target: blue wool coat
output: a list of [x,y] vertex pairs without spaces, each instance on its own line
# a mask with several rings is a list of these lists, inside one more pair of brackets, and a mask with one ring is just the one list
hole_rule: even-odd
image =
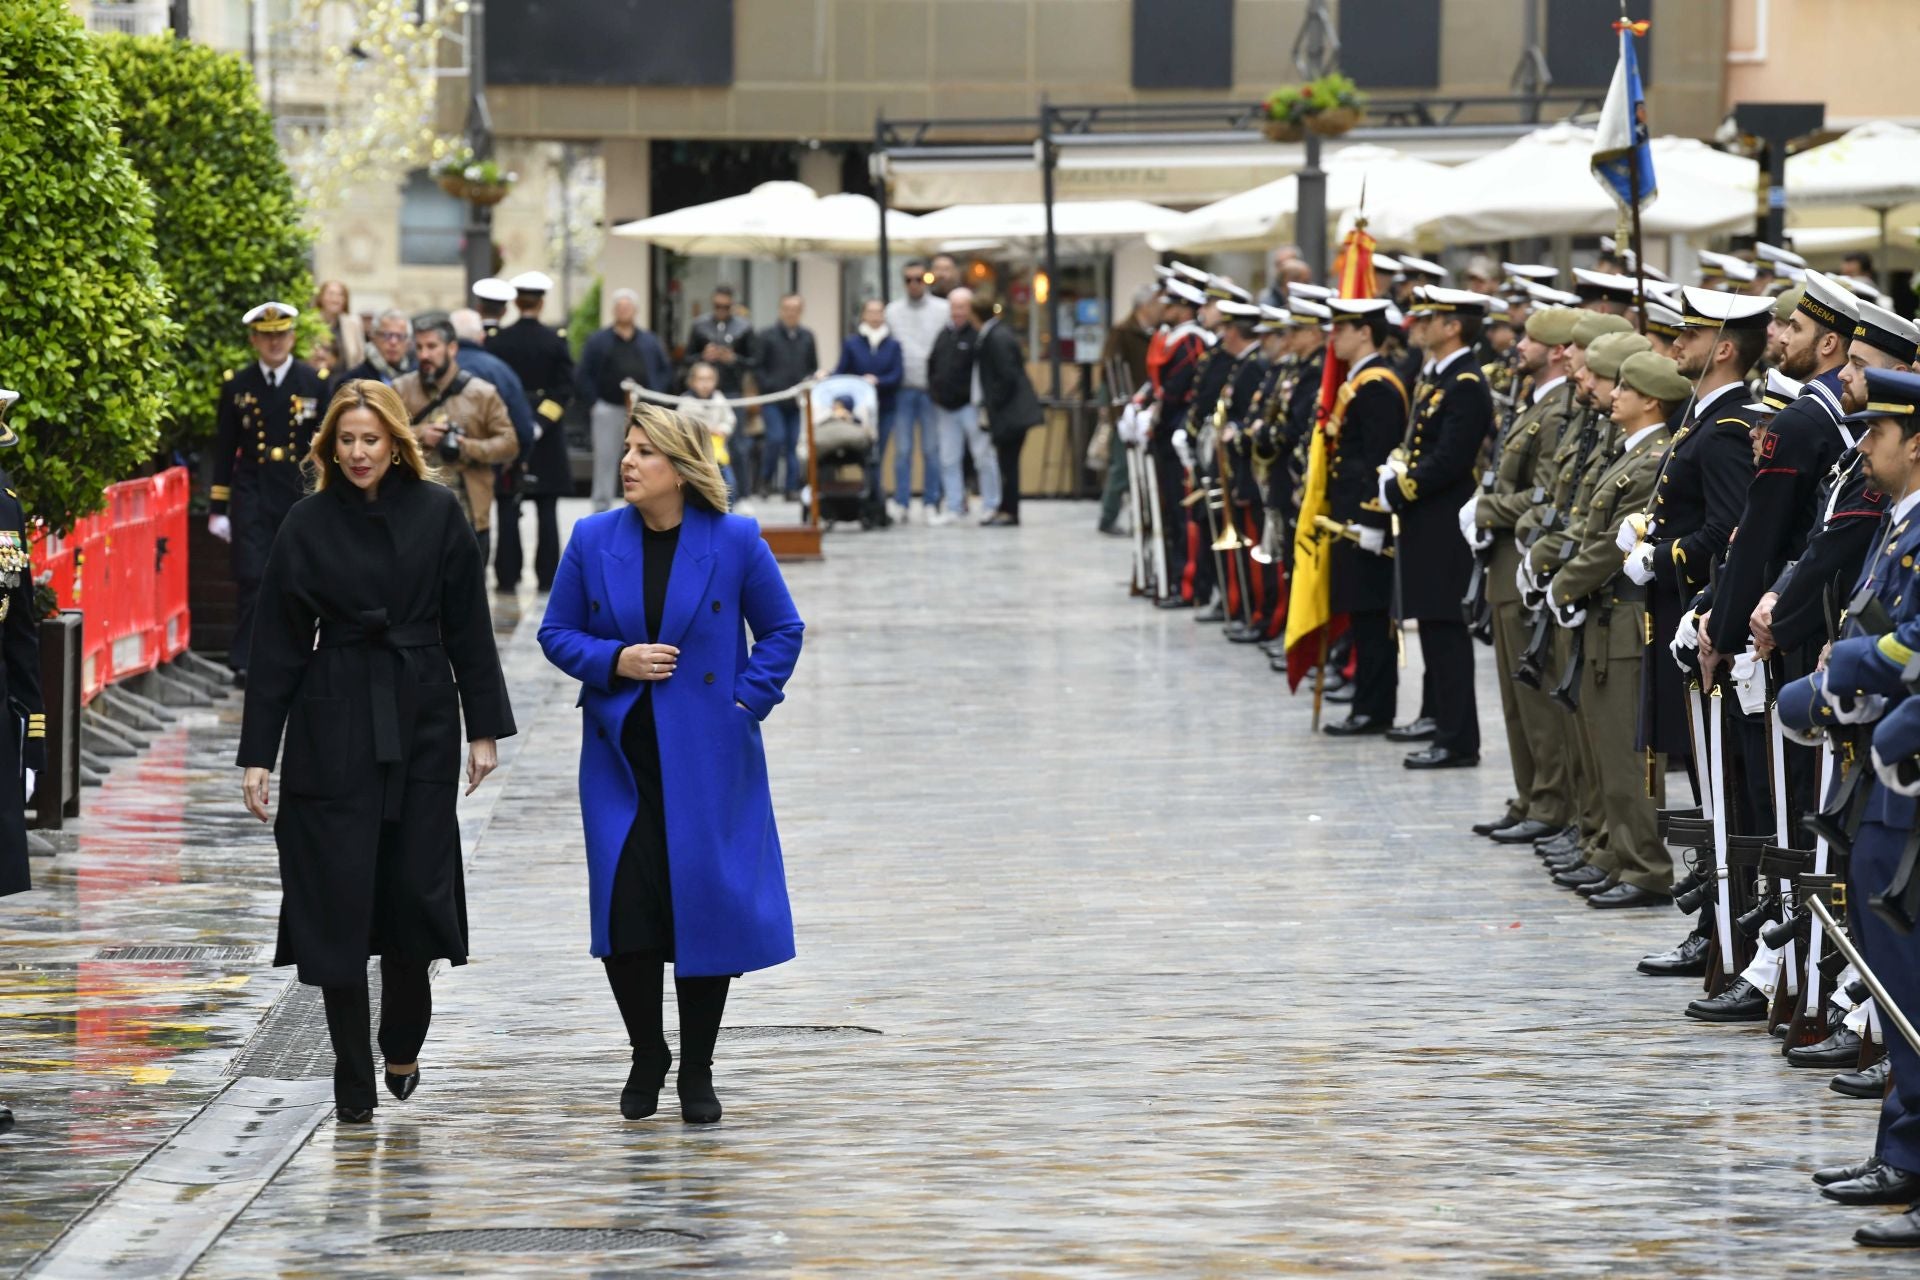
[[625,505],[578,521],[561,559],[538,638],[549,660],[582,683],[583,737],[579,783],[588,862],[593,955],[609,955],[609,917],[615,871],[638,805],[636,783],[621,746],[621,728],[643,685],[614,677],[618,653],[629,643],[671,644],[680,650],[675,674],[651,685],[660,753],[678,974],[685,976],[736,974],[780,964],[795,955],[791,916],[759,724],[781,700],[799,654],[804,626],[754,520],[687,506],[674,558],[658,638],[646,635],[641,516]]

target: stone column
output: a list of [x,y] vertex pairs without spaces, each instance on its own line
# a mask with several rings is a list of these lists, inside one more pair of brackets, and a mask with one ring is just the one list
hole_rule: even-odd
[[609,233],[604,237],[599,269],[603,280],[602,300],[602,324],[611,319],[611,294],[621,287],[634,289],[640,296],[642,323],[652,329],[651,265],[650,244],[610,234],[614,226],[648,216],[651,210],[649,139],[606,139],[602,144],[605,179],[605,220]]

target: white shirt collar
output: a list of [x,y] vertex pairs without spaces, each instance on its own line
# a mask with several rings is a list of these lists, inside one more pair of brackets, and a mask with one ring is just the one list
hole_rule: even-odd
[[1696,420],[1704,416],[1710,405],[1727,394],[1737,391],[1744,392],[1748,389],[1743,382],[1735,381],[1709,392],[1697,396],[1693,415]]
[[1899,500],[1892,512],[1892,520],[1897,522],[1905,518],[1920,502],[1920,487]]
[[290,354],[279,366],[269,366],[263,362],[257,362],[262,372],[267,378],[269,382],[275,382],[290,369],[293,358]]
[[1445,371],[1452,364],[1472,350],[1471,346],[1463,345],[1451,354],[1430,365],[1432,375],[1437,376]]
[[1666,426],[1665,421],[1660,421],[1640,429],[1627,437],[1623,444],[1623,454],[1631,452],[1639,443],[1650,435]]
[[1540,402],[1556,388],[1567,381],[1566,376],[1562,375],[1553,378],[1546,382],[1535,387],[1532,397],[1531,403],[1536,404]]

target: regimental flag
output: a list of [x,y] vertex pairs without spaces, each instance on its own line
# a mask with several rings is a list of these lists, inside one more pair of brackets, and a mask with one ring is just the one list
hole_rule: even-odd
[[1657,197],[1657,185],[1650,149],[1646,102],[1636,54],[1636,37],[1645,35],[1650,24],[1644,21],[1631,22],[1624,20],[1613,24],[1619,38],[1619,58],[1602,110],[1590,165],[1596,179],[1626,214],[1637,204],[1643,209]]
[[[1296,691],[1306,672],[1319,663],[1325,649],[1348,629],[1345,615],[1333,616],[1330,605],[1332,537],[1318,526],[1318,517],[1331,515],[1327,492],[1330,456],[1327,427],[1347,371],[1344,363],[1336,359],[1329,343],[1324,358],[1322,383],[1296,527],[1285,636],[1289,688]],[[1375,242],[1360,219],[1349,233],[1338,258],[1340,298],[1371,298],[1377,296],[1372,261]]]

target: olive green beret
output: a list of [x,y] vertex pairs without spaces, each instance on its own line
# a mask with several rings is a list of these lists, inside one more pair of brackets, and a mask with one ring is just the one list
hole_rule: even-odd
[[1574,344],[1585,347],[1604,334],[1631,330],[1633,326],[1622,316],[1593,311],[1578,312],[1571,339]]
[[1691,390],[1691,382],[1679,372],[1676,361],[1649,351],[1640,351],[1626,357],[1619,366],[1618,381],[1654,399],[1670,403],[1685,401]]
[[1582,313],[1574,309],[1562,306],[1551,306],[1532,312],[1527,319],[1525,330],[1527,336],[1538,342],[1548,345],[1563,345],[1573,340],[1574,328]]
[[1798,307],[1806,291],[1805,284],[1796,284],[1781,293],[1776,300],[1773,312],[1774,319],[1783,322],[1787,321]]
[[1617,381],[1623,360],[1634,354],[1649,351],[1652,345],[1644,336],[1628,331],[1617,331],[1601,335],[1587,347],[1586,360],[1589,371],[1598,377]]

